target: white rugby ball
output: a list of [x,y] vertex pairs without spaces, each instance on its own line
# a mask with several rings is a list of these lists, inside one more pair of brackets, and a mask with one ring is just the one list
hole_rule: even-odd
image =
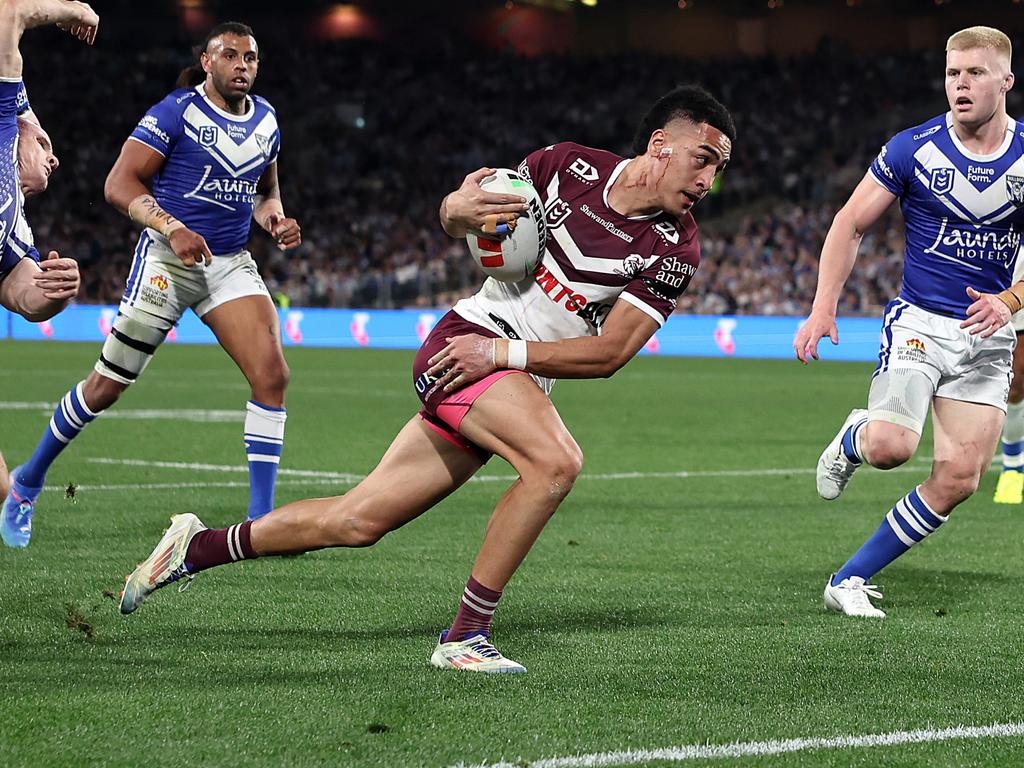
[[543,206],[539,195],[532,185],[515,171],[507,169],[497,169],[495,174],[484,179],[480,186],[485,191],[517,195],[526,198],[529,210],[516,221],[515,228],[504,234],[487,234],[471,230],[466,237],[470,253],[482,271],[489,276],[503,282],[519,282],[531,275],[543,258],[547,235]]

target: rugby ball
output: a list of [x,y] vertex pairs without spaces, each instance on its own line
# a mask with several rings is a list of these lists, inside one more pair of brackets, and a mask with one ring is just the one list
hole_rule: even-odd
[[494,174],[484,179],[479,186],[487,192],[507,193],[527,198],[528,210],[507,233],[499,234],[470,231],[466,237],[470,253],[477,264],[484,273],[502,282],[519,282],[531,275],[543,258],[547,235],[543,206],[538,191],[516,171],[498,168]]

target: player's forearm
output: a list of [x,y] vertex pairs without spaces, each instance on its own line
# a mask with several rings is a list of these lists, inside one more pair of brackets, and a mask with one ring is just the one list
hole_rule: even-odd
[[440,222],[443,229],[450,237],[458,239],[465,237],[468,231],[466,226],[457,222],[449,216],[447,204],[448,202],[448,195],[442,201],[440,206],[439,213]]
[[863,233],[858,230],[854,222],[841,211],[836,216],[823,245],[819,266],[818,283],[813,304],[813,311],[823,311],[831,315],[835,314],[842,289],[850,275],[856,260]]
[[88,21],[89,16],[87,9],[81,3],[71,2],[64,0],[6,0],[6,4],[12,7],[15,13],[20,20],[21,29],[25,29],[59,23]]
[[553,342],[520,341],[503,339],[495,340],[495,364],[497,368],[516,368],[545,377],[561,379],[570,378],[585,379],[610,377],[634,356],[621,345],[601,336],[572,338]]
[[285,216],[279,193],[275,190],[273,194],[262,195],[258,194],[256,197],[253,212],[253,218],[267,233],[272,233],[273,226],[273,222],[284,218]]
[[50,319],[60,313],[70,302],[71,298],[60,300],[50,299],[45,296],[42,290],[29,280],[19,280],[7,280],[1,286],[9,289],[5,291],[0,291],[0,303],[29,321],[37,323]]
[[147,192],[136,197],[124,206],[124,211],[132,221],[155,230],[164,236],[169,238],[172,233],[185,227],[185,224],[168,213],[160,206],[152,195]]

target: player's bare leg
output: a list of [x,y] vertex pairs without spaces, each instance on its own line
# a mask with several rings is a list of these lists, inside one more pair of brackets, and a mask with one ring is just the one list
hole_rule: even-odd
[[129,576],[121,603],[122,613],[131,613],[157,588],[205,569],[257,556],[293,554],[331,547],[369,547],[387,533],[409,522],[462,485],[482,464],[481,458],[439,437],[416,416],[405,425],[375,469],[361,482],[342,496],[298,501],[287,505],[256,521],[248,521],[219,530],[209,530],[192,514],[176,515],[171,527],[149,557]]
[[875,533],[826,584],[824,598],[827,607],[850,616],[882,618],[886,615],[870,603],[869,597],[880,598],[881,594],[868,581],[877,573],[941,526],[955,507],[973,494],[989,465],[1002,426],[1003,412],[993,406],[965,402],[936,397],[933,401],[934,460],[931,473],[926,481],[899,500],[889,512]]
[[1002,470],[993,499],[996,503],[1009,504],[1020,504],[1024,499],[1024,344],[1022,344],[1022,333],[1018,331],[1016,347],[1013,354],[1012,373],[1007,406],[1007,412],[1002,435]]
[[0,453],[0,497],[6,497],[9,490],[9,475],[7,466],[2,453]]
[[286,416],[284,405],[289,373],[281,345],[278,314],[271,300],[264,294],[238,298],[220,305],[206,313],[202,319],[211,328],[221,345],[236,363],[250,384],[252,396],[246,407],[244,438],[250,470],[250,492],[249,519],[259,519],[273,508],[277,470],[283,447]]
[[1001,410],[993,406],[971,403],[936,397],[933,406],[934,455],[931,475],[921,486],[921,493],[938,514],[947,515],[959,504],[975,492],[981,479],[990,466],[1003,425],[1004,415]]
[[387,533],[414,519],[465,483],[483,465],[480,458],[438,436],[417,415],[405,425],[374,470],[362,481],[342,496],[300,501],[284,506],[252,524],[251,539],[253,550],[260,555],[292,554],[330,547],[364,547],[372,545]]
[[498,380],[476,400],[460,425],[460,432],[474,443],[506,459],[520,475],[502,497],[493,513],[453,622],[442,635],[430,661],[434,666],[484,672],[520,673],[527,671],[522,665],[504,657],[490,642],[491,620],[506,585],[529,551],[547,522],[570,491],[582,468],[582,453],[549,399],[529,376],[511,375]]

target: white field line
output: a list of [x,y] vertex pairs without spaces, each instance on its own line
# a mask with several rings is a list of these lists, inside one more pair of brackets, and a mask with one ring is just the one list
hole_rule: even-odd
[[[221,410],[197,409],[124,409],[112,408],[103,414],[103,419],[146,420],[173,420],[202,423],[215,422],[244,422],[245,409]],[[18,401],[0,401],[0,411],[37,411],[48,416],[54,411],[57,403]]]
[[[583,473],[579,480],[614,481],[641,479],[697,479],[706,478],[784,476],[794,474],[806,475],[815,473],[815,467],[799,467],[795,468],[779,468],[712,470],[599,473]],[[92,457],[85,460],[91,463],[111,465],[149,467],[198,471],[237,473],[249,473],[246,465],[222,465],[187,462],[157,461],[137,459],[121,459],[101,457]],[[278,474],[284,476],[326,479],[352,483],[360,482],[366,476],[352,473],[281,468]],[[514,473],[493,475],[476,475],[469,482],[508,482],[515,479]],[[921,472],[922,468],[905,466],[886,471],[891,472]]]
[[847,736],[744,742],[720,745],[703,744],[645,750],[632,750],[586,754],[566,757],[548,758],[529,761],[482,763],[476,764],[460,763],[451,768],[580,768],[600,768],[644,764],[655,761],[678,762],[695,760],[770,756],[812,750],[828,750],[893,746],[961,740],[1018,737],[1024,735],[1024,721],[984,726],[959,726],[941,729],[926,729],[854,736]]
[[[89,484],[75,485],[74,493],[97,491],[166,491],[186,489],[239,488],[249,489],[249,481],[222,481],[218,482],[153,483],[145,484]],[[344,483],[335,479],[309,479],[297,481],[282,480],[277,483],[277,487],[336,486]],[[44,490],[63,493],[67,490],[65,486],[47,485]]]

